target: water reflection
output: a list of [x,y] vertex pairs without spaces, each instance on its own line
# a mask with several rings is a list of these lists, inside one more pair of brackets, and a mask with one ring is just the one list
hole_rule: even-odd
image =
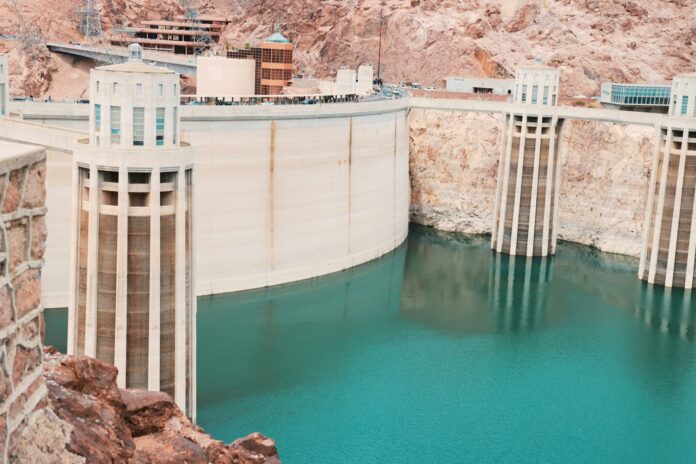
[[691,290],[687,290],[650,285],[641,281],[639,285],[637,303],[635,307],[635,314],[646,326],[662,333],[692,341],[696,340],[696,304]]
[[512,256],[501,253],[492,252],[489,283],[489,304],[497,313],[497,327],[499,333],[513,333],[529,331],[547,324],[547,314],[549,287],[553,273],[553,257],[538,257],[532,258],[517,256]]
[[400,312],[407,318],[444,333],[461,334],[481,334],[525,332],[546,326],[549,322],[548,311],[549,285],[553,276],[554,259],[517,257],[493,252],[489,249],[487,237],[471,237],[446,233],[418,226],[412,226],[408,247]]

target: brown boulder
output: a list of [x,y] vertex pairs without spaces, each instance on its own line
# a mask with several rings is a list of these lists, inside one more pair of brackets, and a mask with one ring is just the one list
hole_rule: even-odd
[[140,462],[153,464],[185,463],[190,464],[206,464],[209,462],[208,457],[204,451],[195,443],[187,439],[177,435],[169,433],[156,433],[135,438],[136,447],[135,462]]
[[47,380],[51,380],[64,387],[87,395],[91,395],[108,403],[113,407],[119,410],[124,410],[124,405],[116,381],[118,371],[116,367],[93,358],[82,356],[66,356],[59,354],[52,355],[47,353],[46,359],[45,376]]
[[118,410],[99,398],[66,388],[50,380],[46,380],[49,400],[57,415],[66,422],[73,426],[70,438],[70,443],[65,447],[70,451],[86,458],[88,463],[116,462],[123,462],[132,457],[135,447],[130,431]]
[[173,417],[177,417],[182,416],[181,412],[169,395],[163,392],[155,392],[132,389],[120,389],[121,395],[125,407],[124,417],[134,437],[162,432],[165,428],[167,422]]
[[257,432],[251,434],[236,440],[227,447],[235,457],[243,464],[271,464],[280,463],[277,448],[273,440]]

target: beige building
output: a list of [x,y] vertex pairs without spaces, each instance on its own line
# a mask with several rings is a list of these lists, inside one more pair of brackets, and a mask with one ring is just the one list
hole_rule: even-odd
[[255,95],[255,83],[256,61],[252,59],[238,59],[215,56],[208,57],[201,56],[197,57],[197,95],[208,97],[218,97],[248,95]]
[[639,277],[652,284],[691,289],[696,285],[695,273],[696,255],[696,74],[676,76],[673,80],[669,118],[658,125],[655,151],[652,168],[639,272]]
[[132,58],[127,63],[94,68],[90,77],[91,110],[88,139],[79,140],[74,149],[72,247],[69,304],[68,350],[70,354],[93,356],[119,368],[118,383],[120,387],[159,390],[169,393],[189,416],[195,416],[195,317],[196,309],[192,244],[193,150],[179,139],[179,75],[173,72],[142,63],[140,46],[132,45],[129,49]]
[[559,189],[558,139],[562,123],[554,114],[553,108],[557,103],[559,70],[545,66],[538,59],[536,64],[520,68],[516,75],[514,101],[524,109],[505,114],[492,237],[492,249],[513,255],[544,256],[555,253],[557,229],[557,209]]
[[3,55],[0,55],[0,117],[4,117],[8,114],[9,100],[9,73],[8,66],[7,57]]

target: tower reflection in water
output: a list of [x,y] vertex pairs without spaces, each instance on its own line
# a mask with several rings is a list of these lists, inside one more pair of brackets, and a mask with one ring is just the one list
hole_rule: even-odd
[[[490,251],[487,246],[487,238],[445,233],[432,229],[411,225],[401,301],[401,312],[404,317],[442,332],[457,334],[484,334],[526,332],[543,327],[555,318],[549,317],[548,301],[553,271],[554,257],[516,257]],[[562,307],[551,309],[561,311]]]
[[691,341],[696,340],[696,297],[691,290],[687,290],[676,288],[668,288],[649,284],[641,282],[638,291],[638,296],[634,314],[647,326],[660,332]]
[[491,263],[489,275],[489,306],[497,312],[497,328],[499,333],[512,333],[529,331],[544,326],[548,322],[547,315],[549,284],[553,276],[553,256],[535,257],[513,256],[501,253],[493,252],[491,256]]

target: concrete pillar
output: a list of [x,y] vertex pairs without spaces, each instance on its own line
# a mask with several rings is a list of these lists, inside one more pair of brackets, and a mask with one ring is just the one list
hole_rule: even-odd
[[186,411],[186,377],[187,373],[186,364],[187,345],[193,342],[187,338],[186,313],[186,235],[186,212],[187,208],[186,189],[186,179],[185,170],[182,166],[177,173],[176,190],[176,259],[175,322],[175,401],[182,409]]
[[84,354],[87,356],[96,357],[97,328],[97,301],[98,279],[98,258],[99,196],[99,173],[96,166],[92,165],[90,168],[89,191],[89,219],[88,242],[87,271],[86,311],[85,316],[85,347]]
[[562,121],[550,115],[524,113],[507,115],[506,141],[502,146],[499,167],[499,176],[497,188],[492,241],[491,247],[497,251],[513,255],[534,256],[546,256],[555,252],[555,246],[557,223],[558,184],[560,180],[560,169],[556,147],[556,139],[559,127]]
[[645,221],[639,277],[651,284],[690,289],[694,287],[694,261],[696,257],[696,147],[696,125],[688,122],[675,120],[668,125],[658,128],[657,146],[654,155]]
[[126,387],[127,330],[127,294],[128,256],[128,209],[129,205],[128,184],[128,173],[125,167],[121,166],[119,170],[117,236],[117,267],[115,321],[114,352],[114,363],[118,370],[117,384],[121,389]]
[[148,390],[158,391],[160,387],[160,280],[161,272],[160,249],[160,224],[161,218],[160,209],[160,176],[159,169],[155,169],[151,172],[150,185],[150,275],[149,298],[149,327],[148,350]]

